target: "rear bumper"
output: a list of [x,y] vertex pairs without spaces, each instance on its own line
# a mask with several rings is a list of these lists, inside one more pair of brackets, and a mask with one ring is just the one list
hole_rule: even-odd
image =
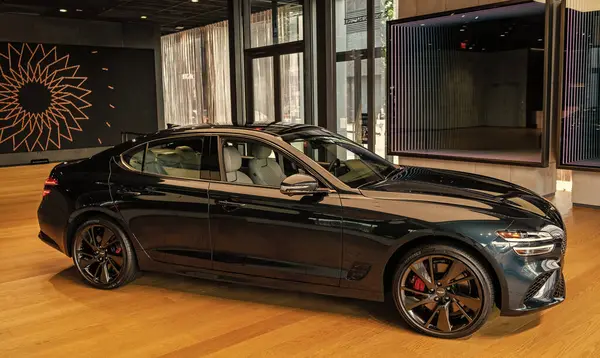
[[45,232],[40,231],[38,235],[38,238],[43,242],[60,252],[63,252],[57,242],[53,239],[44,233]]
[[38,236],[39,239],[62,253],[67,254],[64,232],[68,218],[67,214],[59,207],[50,202],[47,196],[42,201],[37,212],[39,226],[40,230]]

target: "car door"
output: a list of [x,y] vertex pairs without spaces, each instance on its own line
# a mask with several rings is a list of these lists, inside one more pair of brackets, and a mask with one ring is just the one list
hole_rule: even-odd
[[[205,268],[212,268],[210,237],[208,215],[208,197],[209,179],[219,179],[217,138],[206,136],[188,136],[152,142],[123,154],[121,162],[111,176],[111,188],[120,213],[131,231],[152,259],[160,262]],[[217,170],[211,170],[211,165],[217,166]]]
[[[222,137],[221,143],[222,182],[211,182],[209,191],[210,201],[210,230],[213,243],[213,268],[217,270],[271,278],[325,285],[338,286],[340,281],[342,245],[341,216],[341,202],[338,194],[333,191],[324,196],[287,196],[281,193],[278,181],[259,185],[253,183],[259,176],[251,168],[268,168],[272,172],[279,172],[274,164],[278,163],[282,173],[268,174],[283,177],[302,172],[309,174],[301,163],[266,142],[256,141],[246,137]],[[257,145],[273,150],[269,156],[265,155],[257,164],[249,148]],[[225,157],[233,152],[234,147],[242,159]]]

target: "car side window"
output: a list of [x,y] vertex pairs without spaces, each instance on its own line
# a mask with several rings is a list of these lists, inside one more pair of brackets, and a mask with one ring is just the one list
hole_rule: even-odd
[[287,177],[296,174],[306,174],[305,170],[293,160],[268,144],[258,141],[242,138],[224,138],[222,142],[223,148],[223,162],[226,174],[225,181],[232,183],[265,186],[279,188],[283,180]]
[[180,178],[193,179],[220,180],[220,175],[218,159],[218,141],[216,137],[207,137],[180,138],[150,143],[145,147],[130,153],[126,153],[123,157],[126,163],[131,167],[144,173],[155,174]]

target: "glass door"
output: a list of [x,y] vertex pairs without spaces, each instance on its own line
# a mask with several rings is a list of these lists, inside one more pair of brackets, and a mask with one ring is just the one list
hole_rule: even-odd
[[366,65],[366,51],[355,50],[337,54],[337,64],[336,68],[337,82],[337,133],[350,139],[358,143],[366,146],[368,142],[367,117],[367,108]]

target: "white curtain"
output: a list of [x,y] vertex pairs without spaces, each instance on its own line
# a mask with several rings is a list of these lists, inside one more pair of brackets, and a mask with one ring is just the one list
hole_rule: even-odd
[[221,22],[200,28],[196,28],[162,37],[162,56],[165,120],[166,124],[183,125],[190,125],[202,123],[231,124],[231,99],[229,61],[229,43],[227,22]]
[[[165,36],[162,39],[162,57],[165,109],[165,123],[177,125],[189,125],[202,123],[231,124],[231,99],[229,54],[228,21],[218,23]],[[274,94],[273,57],[255,59],[252,63],[254,94],[255,122],[271,122],[275,120],[274,95],[281,96],[283,122],[304,123],[304,101],[303,54],[281,55],[280,59],[281,73],[281,94]],[[300,40],[302,32],[302,11],[300,5],[286,5],[278,9],[278,27],[280,43]],[[271,10],[251,14],[251,36],[252,48],[273,45],[272,17]]]
[[203,99],[202,52],[202,32],[200,28],[190,30],[162,37],[162,60],[165,122],[168,124],[187,125],[201,123],[206,114]]
[[204,36],[206,69],[206,103],[208,115],[208,122],[218,124],[231,124],[231,99],[229,50],[228,23],[225,21],[218,23],[209,25],[202,28],[202,32]]

